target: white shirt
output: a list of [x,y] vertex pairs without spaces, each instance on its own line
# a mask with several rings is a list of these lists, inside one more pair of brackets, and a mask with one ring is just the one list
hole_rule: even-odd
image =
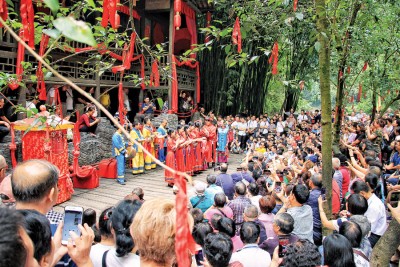
[[102,267],[102,257],[105,251],[112,249],[113,249],[114,246],[104,245],[99,243],[97,244],[92,246],[90,252],[90,257],[93,263],[93,266],[96,267]]
[[248,126],[249,129],[253,129],[257,128],[258,124],[257,125],[257,121],[253,120],[255,121],[252,121],[250,120],[247,125],[248,125]]
[[[264,134],[268,134],[268,129],[269,125],[268,121],[262,121],[260,124],[260,129],[263,131],[260,133]],[[263,128],[264,127],[266,128]]]
[[73,93],[71,88],[68,88],[66,91],[66,97],[67,95],[66,102],[66,106],[67,110],[71,110],[75,109],[73,107]]
[[128,94],[127,95],[124,91],[123,97],[124,95],[124,105],[126,105],[126,107],[127,111],[131,111],[130,105],[129,101]]
[[[117,257],[116,254],[116,250],[117,249],[113,248],[108,252],[106,259],[106,263],[107,267],[118,267],[122,266],[139,267],[140,265],[140,257],[135,254],[131,253],[129,253],[126,255],[122,257]],[[101,255],[97,255],[97,256],[100,260],[100,264],[102,261],[102,253]],[[100,267],[103,265],[96,265],[93,263],[94,267]]]
[[249,198],[252,204],[253,205],[257,207],[260,214],[261,211],[259,205],[259,200],[263,197],[260,195],[256,195],[258,196],[252,196]]
[[271,258],[268,252],[260,248],[259,248],[257,244],[247,244],[241,249],[234,253],[233,253],[231,258],[230,263],[232,263],[236,261],[240,262],[244,267],[269,267],[271,262]]
[[56,105],[55,92],[55,88],[53,87],[49,89],[48,93],[50,98],[51,98],[54,100],[50,103],[48,104],[52,106]]
[[284,131],[285,123],[285,122],[278,121],[276,126],[276,130],[277,132],[282,133]]
[[235,130],[237,129],[239,122],[235,121],[231,124],[231,126],[230,127]]
[[302,114],[298,115],[298,116],[297,120],[299,124],[303,121],[307,121],[308,120],[307,115],[303,114],[305,115],[300,115]]
[[[240,129],[247,129],[247,124],[245,123],[240,122],[238,123],[237,124],[237,128]],[[246,130],[239,130],[238,135],[241,136],[245,136],[246,134]]]
[[36,107],[34,103],[30,101],[26,101],[26,108],[30,110],[32,109],[36,109]]
[[387,228],[387,221],[385,207],[381,200],[374,194],[372,194],[372,196],[367,200],[368,204],[368,209],[364,216],[366,216],[371,224],[371,232],[377,235],[382,236],[386,230]]

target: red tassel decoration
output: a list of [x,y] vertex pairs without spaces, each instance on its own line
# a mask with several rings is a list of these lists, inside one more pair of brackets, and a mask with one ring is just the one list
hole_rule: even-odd
[[131,62],[133,58],[134,52],[134,48],[136,37],[136,33],[134,32],[131,34],[130,43],[129,49],[126,60],[123,63],[125,69],[129,70],[131,67]]
[[298,3],[298,0],[294,0],[294,5],[293,6],[294,12],[296,12]]
[[272,74],[274,75],[278,74],[278,67],[277,69],[278,63],[279,47],[277,42],[275,42],[273,46],[272,53],[271,52],[271,57],[269,59],[269,64],[273,63],[272,70]]
[[357,98],[357,102],[360,102],[361,101],[362,91],[362,84],[359,84],[359,88]]
[[108,24],[109,18],[109,4],[110,0],[103,0],[103,12],[102,19],[101,23],[102,27],[106,28]]
[[[5,22],[8,18],[8,12],[6,0],[0,0],[0,16]],[[4,26],[1,23],[0,22],[0,28]]]
[[368,66],[368,62],[366,60],[365,62],[362,70],[363,72],[367,70]]
[[240,22],[239,17],[237,17],[233,28],[232,35],[232,41],[233,45],[237,45],[238,47],[237,49],[238,53],[241,53],[242,49],[242,41],[240,27]]
[[34,12],[33,7],[32,0],[21,0],[20,4],[21,4],[20,8],[20,12],[23,28],[23,35],[22,39],[26,42],[27,42],[29,46],[33,49],[34,49],[34,40],[35,42],[34,33]]
[[118,94],[119,108],[118,106],[119,117],[119,121],[121,125],[123,125],[125,124],[124,111],[124,100],[123,85],[121,81],[119,84]]
[[156,60],[155,59],[152,65],[152,72],[150,76],[150,86],[159,87],[160,85],[160,79],[159,70],[158,61]]
[[[44,75],[42,69],[42,63],[38,61],[38,65],[36,73],[37,77],[37,90],[39,94],[39,100],[45,101],[47,99],[46,88],[44,80]],[[42,34],[41,43],[40,41],[39,55],[42,56],[43,56],[48,45],[49,40],[49,36],[44,34]]]

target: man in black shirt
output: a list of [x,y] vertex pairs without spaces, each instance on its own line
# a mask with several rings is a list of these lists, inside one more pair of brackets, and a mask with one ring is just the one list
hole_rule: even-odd
[[10,130],[10,122],[5,115],[4,110],[5,99],[2,97],[0,97],[0,140],[2,140],[4,136],[8,135],[8,134]]

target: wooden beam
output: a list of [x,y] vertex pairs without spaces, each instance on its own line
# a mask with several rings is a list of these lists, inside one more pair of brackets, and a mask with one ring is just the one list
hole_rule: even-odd
[[197,6],[192,0],[186,0],[186,2],[195,12],[200,14],[202,13],[201,11]]

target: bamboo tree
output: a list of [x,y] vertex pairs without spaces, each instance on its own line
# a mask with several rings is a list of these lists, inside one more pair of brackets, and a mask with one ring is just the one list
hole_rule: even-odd
[[316,21],[318,33],[318,40],[320,44],[319,57],[319,73],[321,97],[322,128],[322,170],[323,184],[326,188],[326,195],[327,203],[326,201],[325,211],[328,216],[331,216],[332,212],[332,134],[331,111],[330,78],[330,55],[331,51],[330,46],[330,41],[329,26],[326,11],[326,4],[325,0],[315,0],[316,8],[317,21]]

